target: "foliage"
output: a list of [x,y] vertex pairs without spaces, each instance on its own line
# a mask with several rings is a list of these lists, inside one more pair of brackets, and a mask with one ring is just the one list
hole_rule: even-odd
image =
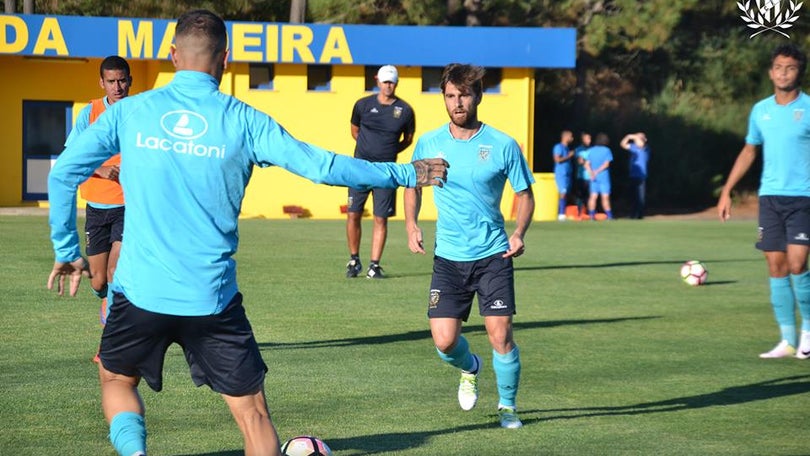
[[[772,93],[766,73],[770,49],[787,39],[769,31],[752,39],[735,1],[707,2],[696,0],[461,0],[309,0],[306,20],[313,22],[383,24],[572,27],[577,29],[577,67],[573,70],[538,70],[535,154],[536,171],[549,171],[552,166],[550,150],[562,128],[604,130],[610,134],[616,151],[619,139],[626,133],[650,128],[653,174],[648,184],[652,206],[699,206],[713,203],[711,178],[728,172],[744,136],[750,105]],[[289,17],[290,1],[263,0],[179,1],[135,0],[127,2],[109,2],[98,0],[37,0],[35,9],[42,13],[171,17],[191,7],[209,7],[230,19],[270,21],[284,21]],[[810,50],[810,5],[796,12],[801,18],[784,31],[799,45]],[[622,194],[626,171],[621,159],[614,165],[617,194]],[[756,175],[741,184],[744,191],[756,188]],[[761,6],[762,0],[740,0],[747,9]],[[679,199],[673,199],[669,188],[679,188]]]
[[[518,311],[514,329],[523,366],[518,402],[525,427],[517,432],[502,431],[495,423],[496,391],[489,346],[481,318],[474,309],[464,330],[471,346],[486,362],[480,378],[481,398],[474,411],[460,412],[455,396],[459,373],[438,360],[430,338],[425,313],[432,257],[408,253],[403,222],[392,222],[384,263],[389,280],[344,279],[345,231],[343,222],[241,220],[240,225],[239,279],[245,305],[269,370],[266,385],[272,417],[283,439],[307,433],[322,437],[339,456],[382,455],[413,456],[452,455],[794,455],[807,453],[807,437],[794,426],[774,426],[786,417],[805,417],[810,406],[810,377],[806,362],[793,359],[762,361],[755,355],[770,348],[779,338],[768,301],[766,265],[752,246],[756,222],[618,221],[611,223],[536,223],[526,235],[527,253],[515,261]],[[4,302],[0,330],[0,408],[3,412],[0,454],[17,456],[65,454],[113,455],[100,405],[95,367],[90,361],[99,341],[98,302],[83,283],[78,298],[58,298],[43,287],[53,262],[45,217],[1,217],[0,245],[9,279],[0,282]],[[144,386],[150,452],[162,455],[240,456],[242,442],[221,398],[206,387],[195,388],[181,351],[174,345],[169,351],[164,372],[164,391],[156,394]],[[683,285],[678,274],[681,262],[699,258],[709,267],[709,284],[695,288]],[[427,243],[435,236],[433,223],[423,223]]]

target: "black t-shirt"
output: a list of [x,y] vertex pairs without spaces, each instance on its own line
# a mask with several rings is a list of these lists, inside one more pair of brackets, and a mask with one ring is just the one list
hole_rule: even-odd
[[415,130],[415,117],[414,112],[410,105],[398,97],[391,105],[380,104],[376,94],[359,99],[354,106],[351,118],[351,124],[359,127],[354,156],[376,162],[391,162],[396,161],[396,155],[400,152],[399,147],[400,139],[403,134],[413,134]]

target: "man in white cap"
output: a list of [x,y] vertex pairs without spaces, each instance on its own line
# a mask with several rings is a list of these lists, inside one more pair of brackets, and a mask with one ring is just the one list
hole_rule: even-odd
[[[411,106],[395,94],[398,81],[398,70],[392,65],[381,66],[376,74],[377,93],[359,99],[354,106],[351,118],[351,133],[356,142],[354,156],[373,162],[395,162],[397,154],[404,150],[412,143],[415,129],[415,115]],[[363,268],[359,254],[362,230],[361,220],[368,194],[373,192],[373,207],[374,223],[369,267],[366,273],[367,278],[378,279],[384,277],[380,262],[387,236],[387,220],[396,213],[396,189],[374,188],[370,192],[349,188],[347,212],[347,235],[350,259],[346,267],[346,276],[351,279],[361,273]]]

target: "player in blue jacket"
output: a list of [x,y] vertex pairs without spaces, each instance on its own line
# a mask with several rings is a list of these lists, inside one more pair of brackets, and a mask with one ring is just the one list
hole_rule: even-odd
[[112,285],[114,298],[101,342],[99,367],[104,414],[110,425],[110,441],[121,456],[146,455],[144,407],[136,387],[142,377],[156,392],[162,388],[162,366],[167,347],[176,342],[183,347],[195,384],[205,384],[224,397],[244,437],[246,455],[279,455],[278,439],[267,409],[263,388],[266,368],[245,313],[236,281],[234,256],[238,243],[238,214],[253,167],[279,166],[316,182],[359,188],[442,184],[446,172],[444,160],[423,160],[412,164],[372,163],[337,154],[297,141],[269,116],[218,90],[228,57],[226,26],[222,19],[207,10],[195,10],[178,18],[171,56],[177,72],[170,84],[118,102],[65,149],[49,175],[50,225],[56,260],[47,284],[64,294],[66,278],[74,296],[87,263],[80,253],[75,220],[76,189],[104,160],[121,151],[121,182],[126,196],[125,239]]

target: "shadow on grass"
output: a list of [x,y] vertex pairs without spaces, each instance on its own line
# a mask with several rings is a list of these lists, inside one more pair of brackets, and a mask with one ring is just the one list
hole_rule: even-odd
[[[669,412],[718,406],[728,406],[801,394],[810,393],[810,374],[776,379],[747,385],[730,387],[715,392],[660,401],[646,402],[625,406],[535,410],[521,411],[521,419],[526,427],[544,421],[610,416],[621,416]],[[425,445],[430,438],[440,435],[494,428],[498,428],[497,419],[493,413],[492,422],[467,425],[436,430],[376,434],[338,439],[330,439],[328,443],[332,449],[337,451],[350,450],[359,451],[358,455],[371,455],[396,451],[400,451]],[[570,415],[542,416],[549,413],[559,414],[561,412],[575,412]]]
[[[619,267],[658,265],[680,265],[684,263],[683,259],[677,260],[667,260],[633,261],[593,264],[557,265],[515,266],[515,271],[552,270],[575,269],[593,269]],[[705,264],[709,265],[719,263],[752,262],[761,262],[761,259],[745,258],[747,259],[706,260],[700,260]]]
[[622,416],[670,412],[719,406],[727,406],[802,394],[810,393],[810,375],[798,375],[739,386],[731,386],[715,392],[691,396],[687,396],[660,401],[646,402],[622,406],[571,408],[522,411],[522,414],[573,412],[574,414],[544,417],[542,421],[607,416]]
[[[260,348],[281,349],[340,347],[355,345],[380,344],[431,339],[431,334],[429,329],[383,335],[346,338],[298,342],[267,342],[259,343]],[[580,320],[558,320],[527,322],[513,322],[513,328],[518,329],[550,328],[561,326],[617,323],[629,321],[645,320],[661,318],[660,316],[640,316],[638,317],[627,317]],[[486,332],[484,325],[468,325],[463,330],[465,334]]]

